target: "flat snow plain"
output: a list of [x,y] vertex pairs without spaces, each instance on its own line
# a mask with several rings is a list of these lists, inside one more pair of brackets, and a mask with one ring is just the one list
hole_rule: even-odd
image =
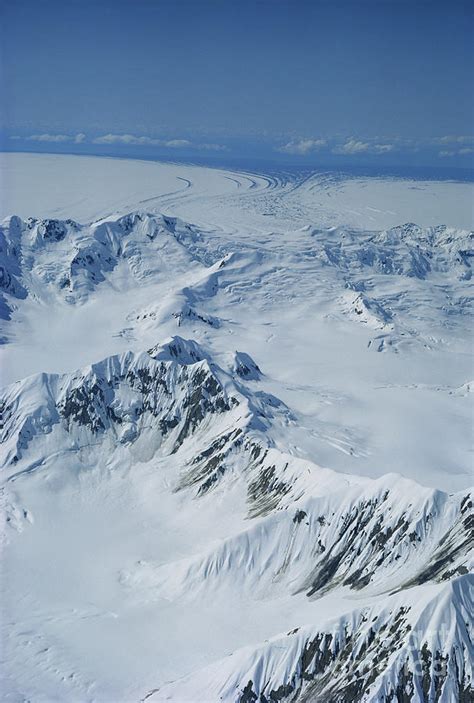
[[[137,211],[184,220],[199,232],[199,257],[191,265],[168,258],[168,268],[143,277],[139,286],[127,267],[119,265],[84,299],[72,305],[54,290],[33,292],[12,315],[0,352],[2,386],[39,372],[65,373],[129,350],[140,352],[176,334],[198,341],[224,369],[232,351],[247,352],[263,372],[257,388],[282,400],[290,410],[275,420],[272,439],[278,449],[357,479],[395,474],[452,494],[472,485],[472,322],[468,314],[469,284],[447,267],[429,277],[384,275],[356,257],[367,233],[384,232],[407,222],[435,230],[441,225],[468,232],[473,226],[474,184],[347,176],[329,173],[265,175],[182,165],[75,156],[3,154],[0,217],[73,219],[83,225]],[[241,583],[227,583],[211,600],[169,599],[156,588],[156,569],[163,564],[197,554],[249,527],[238,506],[243,498],[238,482],[197,502],[170,491],[178,466],[171,460],[154,465],[146,461],[112,470],[104,449],[87,472],[79,473],[68,462],[14,481],[13,503],[25,515],[17,534],[5,537],[2,629],[6,702],[138,701],[148,691],[205,666],[243,646],[259,643],[296,625],[322,622],[351,609],[351,596],[327,595],[321,602],[277,592],[250,595]],[[217,287],[210,267],[228,256],[228,271]],[[335,240],[322,266],[316,242]],[[45,267],[60,265],[47,259]]]

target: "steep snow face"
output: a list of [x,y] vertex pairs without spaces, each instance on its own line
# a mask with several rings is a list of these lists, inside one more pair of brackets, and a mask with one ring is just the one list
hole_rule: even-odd
[[412,485],[398,477],[388,477],[340,491],[336,475],[326,479],[325,495],[297,501],[286,495],[275,510],[245,532],[224,542],[219,548],[190,561],[149,572],[148,578],[165,597],[203,598],[203,591],[236,588],[264,597],[273,597],[280,592],[305,593],[310,599],[320,598],[333,589],[343,588],[375,594],[381,594],[433,581],[444,581],[467,572],[473,566],[472,541],[473,515],[470,493],[451,496]]
[[448,703],[452,701],[468,701],[472,693],[471,627],[470,622],[473,604],[473,582],[471,576],[461,576],[449,586],[388,597],[385,604],[355,609],[336,620],[328,622],[324,630],[309,626],[297,627],[287,633],[273,638],[256,648],[239,650],[230,657],[175,683],[169,684],[156,691],[150,691],[145,700],[187,702],[198,700],[212,700],[230,703],[337,701],[342,703],[396,701],[423,703],[432,700]]
[[0,394],[2,541],[2,689],[11,700],[104,702],[148,699],[181,703],[344,701],[468,701],[472,696],[471,637],[473,542],[472,458],[471,185],[354,178],[327,174],[240,174],[194,167],[83,158],[7,156],[11,167],[2,204],[10,203],[0,233],[1,372],[6,386]]

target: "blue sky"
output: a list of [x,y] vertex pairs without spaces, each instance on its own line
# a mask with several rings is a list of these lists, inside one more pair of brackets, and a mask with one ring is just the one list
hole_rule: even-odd
[[256,156],[307,163],[390,163],[472,165],[474,153],[474,43],[474,3],[452,0],[215,0],[2,0],[2,131],[4,148],[152,156]]

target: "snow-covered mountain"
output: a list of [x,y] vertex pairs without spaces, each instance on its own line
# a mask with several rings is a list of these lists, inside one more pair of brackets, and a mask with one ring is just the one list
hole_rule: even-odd
[[[471,445],[472,373],[470,320],[472,241],[471,231],[429,220],[419,225],[389,223],[378,181],[361,183],[361,199],[373,187],[369,220],[356,226],[342,206],[352,182],[210,172],[192,167],[162,167],[162,193],[148,196],[150,165],[144,164],[143,184],[134,180],[135,199],[109,183],[105,202],[135,204],[127,214],[120,205],[105,216],[95,195],[81,225],[75,211],[63,218],[63,201],[33,217],[8,216],[0,230],[0,273],[4,389],[0,392],[4,571],[2,633],[4,655],[2,689],[10,701],[169,701],[199,703],[465,701],[472,700],[473,518]],[[387,182],[395,207],[403,209],[406,183]],[[332,187],[341,212],[322,205]],[[190,184],[175,190],[169,178]],[[408,206],[400,223],[415,213]]]
[[[468,491],[450,496],[392,475],[376,480],[354,480],[276,450],[266,436],[281,403],[241,384],[242,374],[220,368],[197,343],[177,337],[144,353],[114,356],[71,375],[35,375],[8,387],[1,401],[4,419],[2,434],[8,480],[14,483],[54,461],[95,448],[92,453],[98,460],[130,465],[132,481],[134,463],[174,456],[182,470],[175,475],[170,491],[185,491],[189,501],[235,482],[243,484],[246,498],[236,508],[252,519],[250,525],[201,555],[160,566],[147,564],[122,577],[128,590],[137,582],[171,603],[190,598],[196,606],[217,592],[236,589],[256,599],[303,593],[311,601],[331,591],[367,593],[367,598],[388,597],[393,607],[368,606],[350,613],[322,632],[307,627],[291,631],[289,640],[277,639],[249,653],[248,649],[234,661],[217,666],[218,673],[205,672],[171,688],[171,700],[206,700],[217,683],[216,700],[296,699],[341,699],[395,700],[402,689],[411,701],[416,692],[430,686],[447,700],[467,690],[472,677],[468,655],[469,580],[465,575],[472,566],[473,503]],[[448,617],[449,643],[439,643],[432,631],[443,613]],[[415,672],[412,649],[419,647],[424,672]],[[21,511],[12,503],[6,519],[14,523]],[[284,667],[273,650],[285,649]],[[454,583],[433,591],[431,584]],[[437,660],[445,664],[442,673],[436,669]],[[391,634],[386,640],[379,634],[386,630]],[[412,600],[416,619],[411,624]],[[247,356],[247,368],[256,368]],[[419,600],[427,602],[421,614]]]
[[[189,225],[181,222],[175,218],[150,216],[144,213],[136,212],[115,220],[107,220],[88,226],[80,225],[72,220],[36,219],[30,218],[25,222],[17,217],[9,218],[0,232],[3,279],[2,284],[3,295],[22,300],[27,293],[40,301],[56,294],[70,304],[82,303],[96,287],[105,282],[107,274],[123,264],[127,272],[138,284],[148,278],[159,277],[162,270],[173,269],[177,273],[188,270],[193,260],[192,252],[199,258],[199,248],[195,246],[200,234]],[[11,305],[3,308],[11,310]]]
[[[175,307],[170,311],[179,324],[191,321],[220,327],[220,319],[200,309],[200,304],[223,288],[254,285],[253,279],[245,282],[248,274],[268,277],[268,272],[277,275],[285,269],[275,266],[276,256],[265,246],[248,261],[248,253],[239,242],[210,242],[198,228],[175,218],[143,212],[134,212],[117,219],[107,219],[91,225],[82,225],[70,220],[8,218],[0,230],[0,261],[2,301],[2,316],[8,320],[12,312],[27,295],[45,303],[56,297],[69,304],[83,303],[99,284],[114,285],[108,275],[113,272],[132,287],[183,276],[188,280],[201,267],[207,267],[204,276],[198,276],[194,285],[185,285],[164,303]],[[385,231],[375,232],[350,231],[344,228],[325,230],[307,229],[292,234],[302,245],[301,262],[311,262],[317,276],[327,276],[330,267],[341,292],[333,314],[343,314],[349,319],[385,333],[374,339],[390,339],[390,344],[376,344],[377,350],[397,349],[404,335],[407,339],[418,338],[420,334],[411,321],[414,306],[427,302],[440,308],[441,317],[455,324],[456,315],[467,314],[471,301],[470,293],[462,283],[469,282],[472,274],[471,260],[474,254],[474,233],[442,226],[422,228],[411,223]],[[148,318],[155,321],[163,304],[148,306],[131,318],[132,324],[143,323]],[[233,277],[223,282],[219,273],[228,260],[232,261]]]

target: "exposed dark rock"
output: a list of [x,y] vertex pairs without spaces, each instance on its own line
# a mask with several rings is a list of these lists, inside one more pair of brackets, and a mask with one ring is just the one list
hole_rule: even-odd
[[284,495],[290,491],[291,486],[278,478],[275,465],[271,465],[261,469],[256,478],[248,484],[247,494],[250,505],[249,510],[249,516],[254,517],[260,515],[266,515],[278,505]]
[[299,524],[307,515],[307,513],[303,510],[298,510],[295,515],[293,519],[293,522]]

